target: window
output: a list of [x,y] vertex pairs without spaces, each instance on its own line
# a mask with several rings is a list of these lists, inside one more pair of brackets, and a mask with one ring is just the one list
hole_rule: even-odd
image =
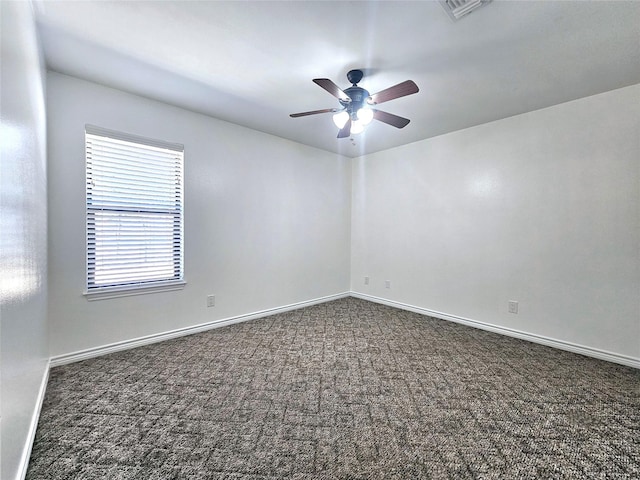
[[183,146],[134,136],[86,125],[85,135],[86,155],[86,216],[87,250],[87,299],[95,299],[182,288],[184,284],[183,271]]

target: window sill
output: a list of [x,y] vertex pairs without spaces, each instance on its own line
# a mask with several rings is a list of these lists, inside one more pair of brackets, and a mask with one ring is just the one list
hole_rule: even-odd
[[175,282],[152,285],[144,285],[121,287],[107,287],[83,292],[83,294],[88,301],[92,301],[109,299],[136,295],[140,295],[164,292],[181,290],[185,287],[186,283],[185,281],[175,281]]

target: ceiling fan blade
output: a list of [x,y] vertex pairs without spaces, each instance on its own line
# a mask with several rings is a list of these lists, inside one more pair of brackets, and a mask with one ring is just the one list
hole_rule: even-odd
[[290,117],[294,118],[324,113],[336,112],[339,109],[335,108],[328,108],[330,109],[325,109],[298,113],[290,114]]
[[350,117],[343,127],[338,133],[337,138],[345,138],[350,136],[351,126],[352,122]]
[[382,111],[374,109],[374,118],[379,121],[393,126],[397,128],[403,128],[410,123],[409,119],[392,114]]
[[411,80],[406,81],[381,91],[372,95],[367,99],[367,103],[374,105],[405,96],[419,92],[418,86]]
[[329,79],[325,78],[320,78],[318,79],[313,79],[314,84],[315,83],[335,97],[345,102],[350,102],[351,100],[349,96],[337,86],[334,82]]

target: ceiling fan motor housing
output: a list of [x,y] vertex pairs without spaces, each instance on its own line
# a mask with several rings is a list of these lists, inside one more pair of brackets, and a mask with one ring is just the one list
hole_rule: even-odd
[[366,100],[370,95],[368,91],[356,85],[363,79],[363,72],[360,70],[350,70],[347,74],[347,79],[353,85],[343,91],[350,99],[350,101],[339,100],[340,104],[345,107],[350,116],[355,120],[357,119],[357,111],[362,108]]
[[340,104],[345,107],[347,111],[352,117],[357,114],[358,110],[363,107],[366,102],[366,100],[370,95],[368,91],[363,88],[357,86],[353,86],[344,90],[351,100],[350,102],[339,100]]

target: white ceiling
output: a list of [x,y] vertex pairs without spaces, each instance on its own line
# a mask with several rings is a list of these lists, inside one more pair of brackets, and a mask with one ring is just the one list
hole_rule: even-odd
[[[308,145],[353,157],[402,145],[430,137],[640,82],[640,1],[599,2],[573,1],[508,2],[496,0],[454,23],[437,1],[348,2],[194,1],[35,1],[37,18],[48,68],[182,107]],[[334,97],[310,81],[314,78],[330,78],[343,89],[349,86],[345,74],[354,67],[366,70],[360,85],[373,93],[410,78],[418,84],[420,93],[385,103],[378,108],[411,119],[411,123],[402,130],[374,121],[365,132],[350,139],[337,139],[330,113],[293,119],[288,114],[340,106]]]

